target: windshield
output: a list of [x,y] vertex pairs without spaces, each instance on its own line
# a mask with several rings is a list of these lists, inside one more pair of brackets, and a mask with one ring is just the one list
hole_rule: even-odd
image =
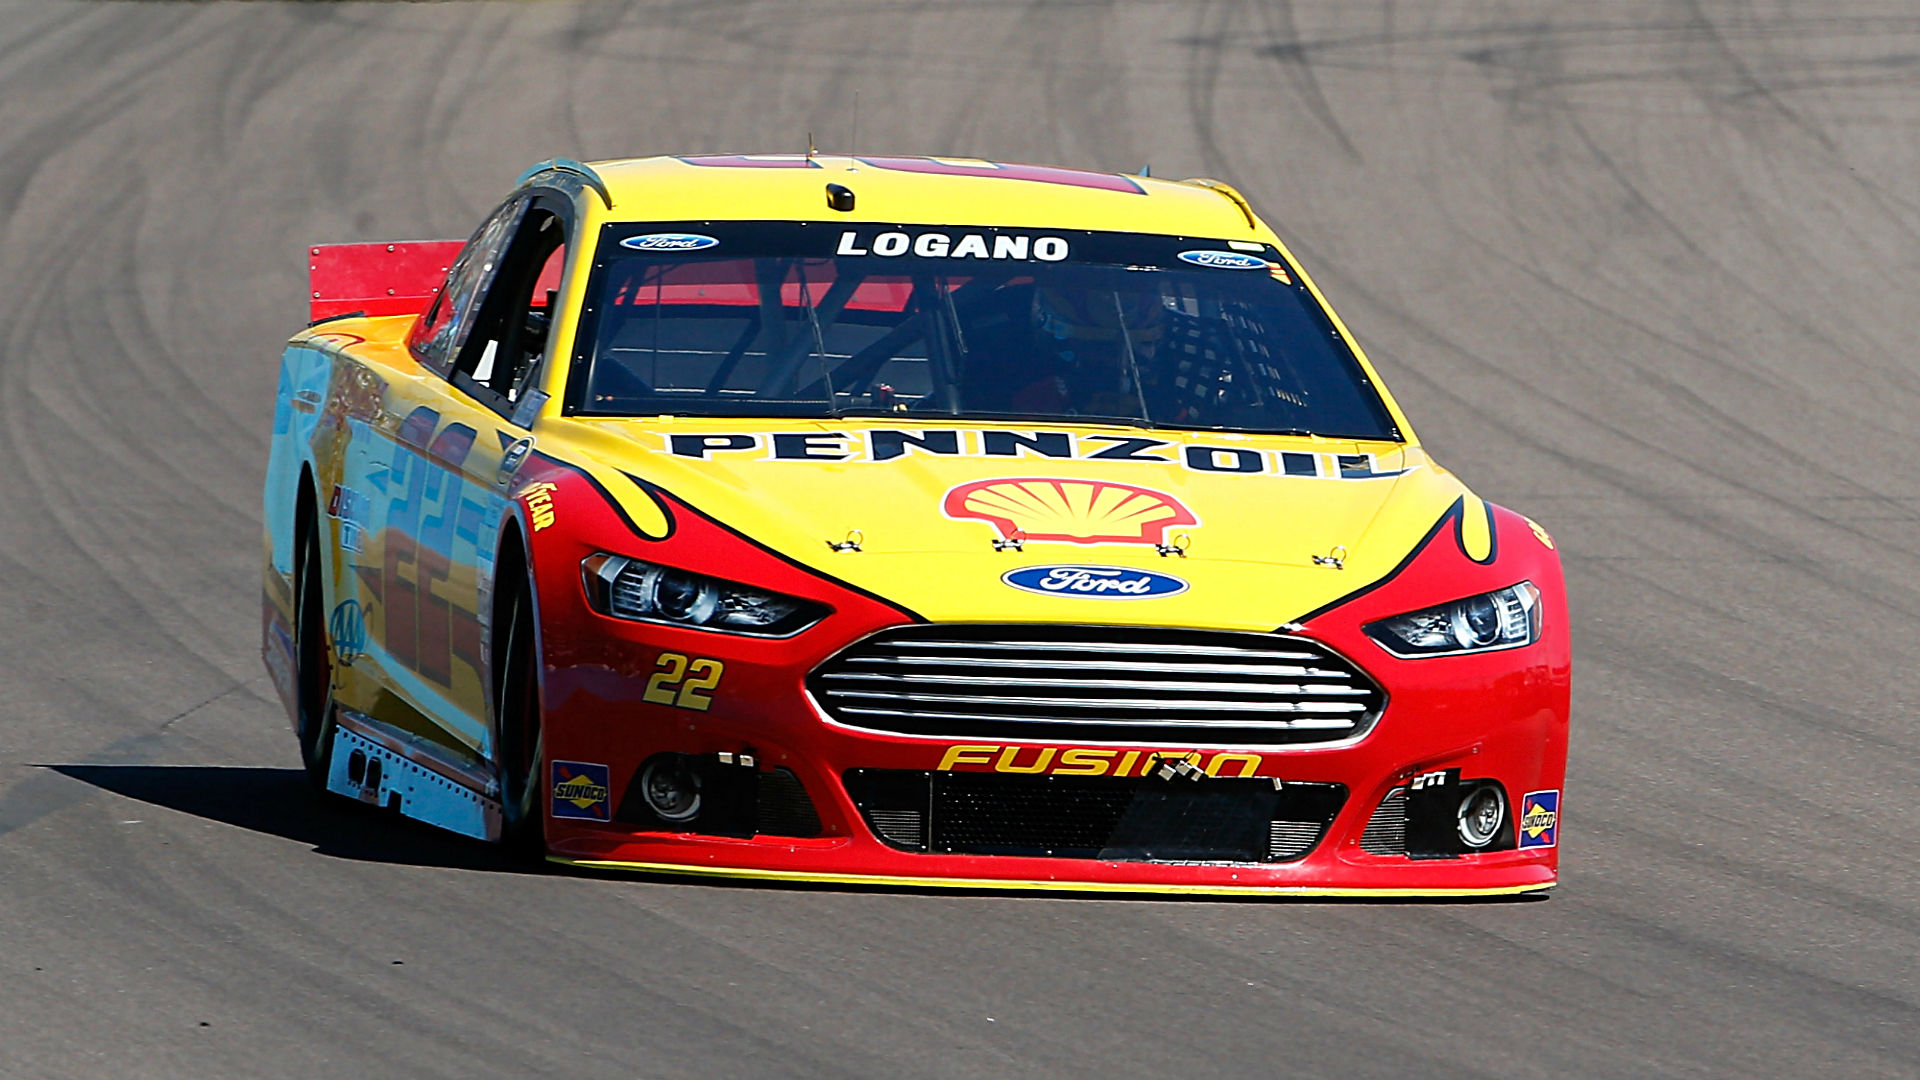
[[572,407],[586,415],[800,417],[918,414],[925,417],[1102,422],[1186,429],[1309,434],[1360,439],[1397,439],[1390,415],[1320,307],[1272,247],[1211,239],[1075,231],[777,222],[705,222],[668,225],[610,225],[602,241],[580,331]]

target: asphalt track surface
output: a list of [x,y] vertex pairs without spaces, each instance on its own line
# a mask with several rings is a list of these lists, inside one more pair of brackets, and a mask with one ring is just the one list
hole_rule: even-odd
[[[1488,1076],[1920,1076],[1920,494],[1915,445],[1920,432],[1920,15],[1910,0],[1309,2],[419,4],[15,2],[0,18],[0,1075],[65,1077]],[[1371,351],[1432,449],[1483,494],[1547,523],[1565,551],[1575,618],[1574,732],[1560,888],[1546,901],[1466,904],[1176,902],[779,889],[516,871],[485,849],[314,802],[258,657],[259,499],[278,342],[302,323],[305,243],[463,235],[534,159],[670,152],[847,147],[860,91],[859,150],[960,154],[1230,179],[1275,221]]]

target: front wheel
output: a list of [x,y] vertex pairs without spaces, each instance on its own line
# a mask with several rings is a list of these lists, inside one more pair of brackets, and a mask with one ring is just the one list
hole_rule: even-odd
[[321,576],[320,548],[317,532],[310,527],[303,538],[303,549],[299,560],[295,618],[297,708],[296,729],[303,766],[309,782],[318,790],[326,790],[333,737],[332,649],[329,639]]
[[544,820],[541,802],[541,765],[544,756],[533,608],[526,585],[518,587],[503,606],[493,639],[502,646],[497,684],[498,752],[504,839],[508,846],[529,855],[544,855]]

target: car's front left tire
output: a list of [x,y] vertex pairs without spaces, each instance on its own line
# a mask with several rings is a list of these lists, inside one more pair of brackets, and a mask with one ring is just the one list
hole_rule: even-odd
[[297,706],[296,729],[303,767],[309,781],[318,791],[326,789],[333,738],[332,693],[332,647],[329,641],[318,530],[310,521],[303,531],[296,575],[295,628]]

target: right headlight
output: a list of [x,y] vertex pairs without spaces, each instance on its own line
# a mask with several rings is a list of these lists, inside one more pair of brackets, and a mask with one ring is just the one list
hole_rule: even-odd
[[1373,622],[1364,627],[1365,632],[1390,653],[1405,658],[1463,654],[1521,647],[1538,639],[1541,624],[1540,591],[1525,580],[1514,586]]
[[588,557],[582,564],[583,580],[591,606],[603,614],[625,619],[764,637],[789,637],[809,627],[830,613],[828,607],[809,601],[624,556],[601,553]]

